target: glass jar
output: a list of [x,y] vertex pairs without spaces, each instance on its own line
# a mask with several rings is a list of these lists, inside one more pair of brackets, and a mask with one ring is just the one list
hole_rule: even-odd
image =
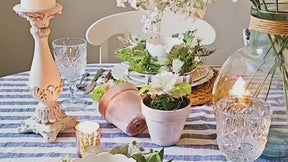
[[[215,82],[213,90],[213,100],[214,106],[221,99],[226,97],[243,96],[257,97],[266,101],[270,104],[270,109],[272,113],[272,122],[267,143],[266,148],[263,154],[270,157],[284,157],[288,156],[288,130],[287,117],[286,113],[288,108],[288,41],[288,30],[284,28],[281,32],[282,27],[288,24],[288,14],[282,12],[278,14],[260,13],[252,8],[250,27],[252,28],[250,44],[238,50],[229,57],[223,65]],[[265,27],[260,29],[261,23],[266,23]],[[277,27],[274,32],[270,27]],[[217,121],[217,111],[215,111],[216,119]],[[273,18],[277,18],[277,22]],[[280,16],[281,20],[278,19]]]

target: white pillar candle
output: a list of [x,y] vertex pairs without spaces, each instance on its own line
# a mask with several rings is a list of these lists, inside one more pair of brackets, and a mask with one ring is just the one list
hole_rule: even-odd
[[76,137],[77,151],[79,156],[82,157],[86,155],[88,151],[88,148],[92,146],[100,146],[100,124],[94,121],[84,121],[79,123],[75,126],[76,132]]
[[31,10],[40,9],[48,9],[52,8],[56,6],[56,0],[20,0],[21,8],[26,9],[33,9]]

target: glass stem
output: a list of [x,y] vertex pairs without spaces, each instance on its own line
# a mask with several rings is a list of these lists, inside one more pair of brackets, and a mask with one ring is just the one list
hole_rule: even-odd
[[281,67],[280,65],[280,68],[283,80],[283,86],[285,98],[286,108],[286,114],[288,118],[288,73],[286,68],[283,64]]
[[77,96],[77,90],[76,81],[71,81],[69,82],[70,96],[70,101],[75,101]]

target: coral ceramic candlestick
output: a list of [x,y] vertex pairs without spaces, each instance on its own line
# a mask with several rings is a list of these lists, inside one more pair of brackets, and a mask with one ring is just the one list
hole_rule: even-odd
[[31,27],[30,31],[35,41],[34,55],[30,71],[29,82],[29,87],[33,93],[34,96],[39,102],[34,113],[32,117],[25,121],[18,130],[20,133],[33,132],[38,133],[42,135],[46,141],[51,142],[55,141],[58,133],[62,130],[68,128],[74,127],[76,123],[74,119],[66,115],[60,108],[56,101],[60,96],[63,90],[64,82],[62,81],[56,65],[52,57],[50,49],[48,43],[48,37],[50,33],[49,23],[52,18],[57,14],[61,13],[63,8],[61,4],[56,4],[54,8],[48,9],[28,9],[22,8],[21,4],[17,4],[19,5],[14,6],[13,10],[22,17],[27,19],[30,23],[32,27]]
[[56,0],[20,0],[20,4],[22,9],[38,10],[41,9],[51,9],[55,7],[56,5]]

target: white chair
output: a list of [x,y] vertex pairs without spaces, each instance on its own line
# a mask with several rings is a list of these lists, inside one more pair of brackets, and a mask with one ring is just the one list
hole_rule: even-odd
[[[87,29],[86,36],[87,41],[91,44],[99,47],[99,63],[108,62],[108,42],[111,37],[116,35],[125,33],[127,31],[134,35],[142,33],[142,29],[143,25],[141,22],[142,16],[146,13],[143,11],[131,11],[119,13],[105,17],[99,20],[94,23]],[[215,31],[212,26],[205,21],[201,19],[197,19],[193,21],[190,19],[185,20],[181,19],[176,14],[166,12],[163,16],[161,23],[160,36],[170,36],[177,33],[183,33],[188,30],[193,30],[197,29],[197,36],[202,40],[202,44],[207,45],[211,44],[215,41],[216,35]]]

